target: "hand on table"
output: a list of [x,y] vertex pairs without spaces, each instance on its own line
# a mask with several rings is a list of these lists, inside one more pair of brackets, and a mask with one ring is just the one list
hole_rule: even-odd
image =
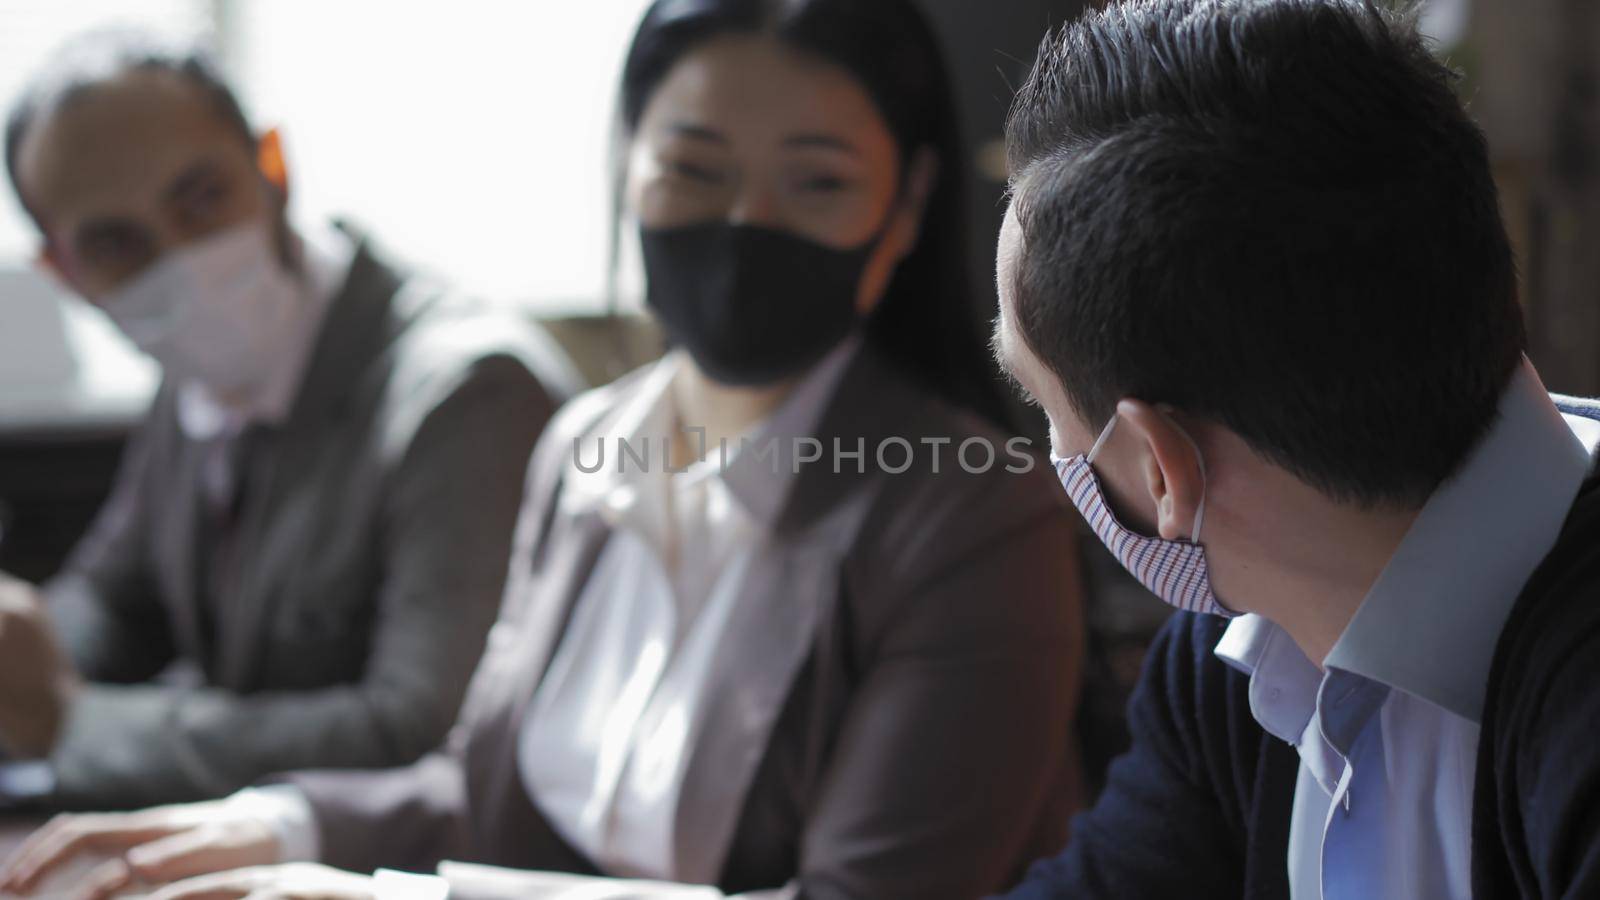
[[161,885],[198,875],[271,864],[279,860],[279,841],[272,825],[227,799],[207,802],[159,807],[137,812],[57,816],[27,840],[0,872],[0,894],[10,892],[26,896],[37,890],[53,872],[85,856],[112,857],[94,868],[74,888],[75,896],[88,900],[107,900],[134,884]]

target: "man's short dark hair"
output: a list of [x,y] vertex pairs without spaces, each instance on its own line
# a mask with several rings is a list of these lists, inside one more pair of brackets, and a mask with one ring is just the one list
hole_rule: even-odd
[[1110,419],[1121,396],[1163,403],[1227,426],[1263,457],[1336,499],[1366,505],[1417,505],[1456,469],[1488,428],[1525,345],[1512,255],[1501,218],[1484,138],[1452,91],[1453,75],[1430,55],[1413,22],[1357,0],[1134,0],[1091,13],[1047,38],[1008,122],[1008,152],[1023,243],[1014,272],[1015,319],[1026,344],[1057,374],[1072,405],[1093,427]]
[[14,102],[7,119],[5,131],[5,161],[8,176],[24,207],[38,224],[39,217],[22,191],[17,166],[21,146],[31,129],[95,87],[133,71],[155,71],[173,73],[197,85],[214,105],[217,114],[249,144],[254,145],[255,136],[241,105],[210,55],[198,44],[172,40],[138,29],[112,28],[89,31],[70,39],[32,76]]

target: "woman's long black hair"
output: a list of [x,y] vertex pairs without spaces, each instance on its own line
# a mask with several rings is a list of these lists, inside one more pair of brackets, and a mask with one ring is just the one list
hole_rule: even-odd
[[963,153],[958,117],[943,56],[931,26],[910,0],[657,0],[646,11],[627,56],[622,77],[612,244],[615,259],[627,147],[655,90],[675,64],[704,41],[725,33],[761,33],[824,59],[852,73],[873,100],[899,145],[904,172],[919,149],[929,147],[938,155],[938,172],[916,248],[901,262],[867,326],[868,340],[895,364],[946,399],[1005,427],[1009,421],[988,352],[987,325],[973,302],[977,295],[969,272]]

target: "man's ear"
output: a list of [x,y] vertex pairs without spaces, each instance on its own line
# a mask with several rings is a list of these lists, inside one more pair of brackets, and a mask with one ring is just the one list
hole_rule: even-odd
[[261,135],[257,143],[257,166],[262,175],[280,194],[283,201],[287,203],[289,192],[289,181],[286,162],[278,129],[274,128],[268,130]]
[[1196,515],[1204,496],[1205,480],[1198,450],[1188,435],[1167,413],[1144,401],[1128,398],[1120,401],[1117,408],[1119,416],[1145,448],[1143,470],[1147,491],[1157,513],[1157,529],[1161,538],[1169,540],[1197,538],[1193,533]]

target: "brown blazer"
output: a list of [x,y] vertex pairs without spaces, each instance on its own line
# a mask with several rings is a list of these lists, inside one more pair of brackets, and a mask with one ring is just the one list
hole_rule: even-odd
[[[780,895],[813,898],[969,898],[1010,885],[1030,859],[1060,846],[1076,799],[1077,775],[1072,735],[1083,633],[1073,528],[1060,488],[1042,462],[1023,475],[1005,472],[1005,438],[911,386],[868,350],[845,373],[816,435],[826,447],[868,442],[866,472],[849,461],[837,475],[826,461],[801,469],[772,538],[750,566],[737,634],[718,662],[710,723],[688,766],[677,816],[679,871],[731,893],[777,889]],[[591,448],[595,427],[630,396],[639,379],[633,377],[582,396],[555,418],[534,455],[505,604],[447,748],[406,769],[361,773],[305,773],[289,778],[305,790],[321,827],[324,862],[362,872],[385,866],[428,870],[444,858],[514,868],[596,873],[593,864],[566,844],[530,800],[515,767],[519,725],[609,531],[597,513],[565,515],[558,504],[577,438]],[[910,471],[889,475],[871,460],[879,439],[951,436],[935,475],[925,446]],[[968,436],[988,437],[1001,457],[987,474],[970,474],[957,464],[957,447]],[[471,885],[453,884],[453,896],[473,897]],[[744,452],[734,462],[771,466]]]

